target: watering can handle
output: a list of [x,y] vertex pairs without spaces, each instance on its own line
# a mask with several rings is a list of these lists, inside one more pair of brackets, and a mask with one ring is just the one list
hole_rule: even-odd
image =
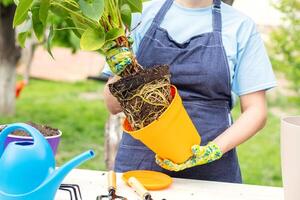
[[34,145],[38,144],[37,143],[37,141],[46,141],[45,139],[39,131],[35,128],[27,124],[23,123],[13,123],[15,124],[10,124],[5,127],[0,133],[0,158],[3,153],[4,149],[5,141],[8,135],[14,131],[19,130],[25,131],[26,132],[30,135],[31,135],[34,141]]

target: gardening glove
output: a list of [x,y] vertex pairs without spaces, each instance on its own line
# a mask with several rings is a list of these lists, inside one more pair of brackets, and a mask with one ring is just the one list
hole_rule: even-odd
[[171,171],[179,171],[196,166],[206,164],[212,162],[221,158],[222,157],[222,153],[220,149],[215,143],[211,142],[210,142],[205,146],[195,145],[191,147],[193,154],[193,156],[183,163],[181,164],[177,164],[172,162],[172,161],[165,159],[161,159],[157,154],[156,157],[156,163],[163,168],[168,170]]
[[131,64],[133,59],[133,55],[130,48],[124,47],[118,47],[116,42],[115,41],[111,41],[106,44],[105,44],[103,49],[104,49],[106,57],[106,61],[108,64],[111,70],[114,74],[119,75],[123,72],[126,67],[127,66]]

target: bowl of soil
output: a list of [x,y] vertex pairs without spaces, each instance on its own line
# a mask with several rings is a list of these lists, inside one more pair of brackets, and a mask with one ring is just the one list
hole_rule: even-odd
[[[55,156],[57,151],[57,150],[60,140],[62,133],[61,131],[55,128],[50,127],[50,126],[38,124],[32,122],[28,122],[25,124],[28,124],[33,127],[40,131],[49,143],[51,147],[54,154]],[[5,142],[5,148],[10,142],[27,141],[33,141],[32,137],[27,134],[26,132],[17,130],[8,136]],[[5,126],[1,127],[3,128],[0,127],[0,134],[1,132],[1,131]]]

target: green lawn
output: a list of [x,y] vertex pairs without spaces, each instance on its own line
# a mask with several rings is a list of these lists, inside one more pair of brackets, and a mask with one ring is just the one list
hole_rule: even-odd
[[[36,80],[32,80],[29,86],[26,87],[17,103],[17,113],[15,117],[7,118],[0,117],[0,123],[5,123],[31,121],[47,124],[59,128],[64,133],[57,157],[59,166],[74,156],[93,147],[97,154],[95,158],[81,166],[81,168],[86,168],[102,170],[105,168],[103,158],[104,126],[108,113],[101,98],[101,92],[103,88],[103,84],[91,81],[82,82],[73,84],[67,83],[55,82]],[[238,151],[242,170],[245,183],[277,186],[281,186],[280,158],[279,133],[279,119],[270,114],[267,125],[258,135],[239,147]],[[239,112],[237,107],[234,111],[235,119]],[[93,97],[100,97],[98,99]]]
[[99,93],[99,98],[101,96],[103,85],[96,82],[90,81],[71,84],[67,83],[55,82],[36,80],[32,80],[29,85],[25,88],[17,102],[17,113],[15,117],[9,118],[0,117],[0,123],[22,122],[31,121],[44,124],[47,124],[60,129],[64,133],[58,151],[57,159],[59,166],[74,156],[82,152],[90,149],[94,149],[97,157],[81,166],[83,168],[99,169],[104,169],[103,155],[104,131],[104,124],[108,116],[108,113],[104,105],[103,100],[92,98],[88,98],[89,96],[93,97],[95,93]]
[[[263,185],[282,186],[281,179],[280,152],[280,119],[276,117],[269,113],[268,121],[264,129],[257,134],[257,135],[249,140],[238,148],[239,159],[242,171],[243,177],[244,182],[250,184]],[[235,109],[235,113],[237,113],[237,109]]]

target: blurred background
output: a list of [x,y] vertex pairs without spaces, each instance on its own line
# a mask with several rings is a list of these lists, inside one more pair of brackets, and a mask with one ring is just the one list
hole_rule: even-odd
[[[0,0],[0,97],[0,125],[15,122],[26,122],[30,121],[51,126],[60,129],[63,133],[62,140],[57,154],[58,166],[82,151],[92,148],[97,152],[96,158],[84,164],[80,167],[99,170],[106,170],[104,151],[109,151],[105,146],[105,132],[118,129],[119,118],[115,119],[110,116],[104,104],[102,93],[104,85],[105,77],[101,76],[104,60],[101,54],[77,51],[76,38],[71,32],[65,31],[53,36],[56,42],[52,52],[54,60],[47,51],[46,41],[42,45],[33,37],[24,44],[25,49],[21,49],[16,45],[16,40],[21,41],[29,35],[21,35],[16,39],[14,31],[10,25],[15,10],[11,0]],[[279,86],[268,93],[269,115],[267,125],[258,135],[239,147],[238,152],[245,183],[261,185],[281,186],[280,148],[279,133],[281,116],[300,115],[300,2],[296,0],[236,0],[227,2],[251,17],[257,24],[267,47],[277,78]],[[238,117],[240,113],[239,105],[236,105],[233,111],[234,118]],[[61,22],[57,21],[58,28]],[[22,28],[17,31],[22,33]]]

